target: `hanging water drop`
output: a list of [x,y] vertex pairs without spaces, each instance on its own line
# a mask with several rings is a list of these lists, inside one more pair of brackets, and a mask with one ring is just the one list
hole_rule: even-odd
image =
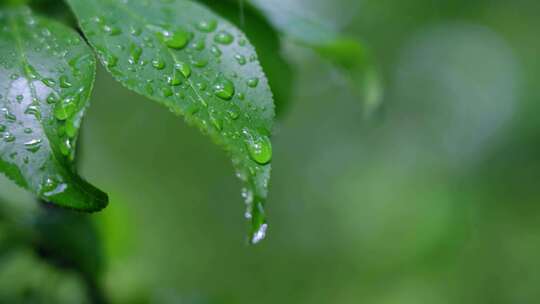
[[269,226],[265,223],[264,222],[254,234],[251,240],[251,242],[252,244],[256,244],[263,240],[266,236],[266,232],[268,227]]

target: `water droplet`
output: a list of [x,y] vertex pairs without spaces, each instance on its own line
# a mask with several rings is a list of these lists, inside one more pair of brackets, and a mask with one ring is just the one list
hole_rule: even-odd
[[234,40],[234,37],[229,33],[225,31],[219,31],[214,38],[214,41],[221,44],[227,45],[231,44]]
[[266,236],[266,232],[268,227],[269,226],[265,223],[264,222],[254,234],[251,240],[251,242],[252,244],[256,244],[263,240]]
[[209,33],[214,31],[217,27],[217,21],[213,20],[201,20],[196,24],[196,28],[201,31],[204,32]]
[[27,76],[32,79],[36,79],[38,78],[38,74],[36,70],[32,65],[27,64],[24,66],[25,70]]
[[242,133],[244,134],[245,138],[246,145],[250,156],[255,162],[262,165],[266,164],[271,161],[272,155],[272,148],[270,140],[267,136],[255,134],[252,134],[248,129],[244,129]]
[[216,57],[220,57],[222,55],[222,51],[215,45],[213,45],[210,50],[212,54]]
[[247,80],[247,84],[250,88],[254,88],[257,87],[258,83],[259,83],[259,79],[255,77],[253,78],[251,78]]
[[66,156],[70,154],[72,148],[71,141],[70,139],[66,138],[60,142],[60,150],[62,154]]
[[51,93],[47,98],[46,100],[48,104],[53,104],[57,102],[58,100],[58,99],[54,93]]
[[191,73],[191,67],[187,64],[183,62],[179,62],[175,64],[175,68],[182,73],[182,74],[186,79],[190,77]]
[[129,60],[130,64],[135,64],[139,62],[141,56],[143,51],[142,48],[135,44],[131,44],[130,47],[130,56]]
[[53,79],[49,78],[45,78],[41,80],[47,87],[51,87],[51,88],[55,86],[56,84],[56,83]]
[[103,61],[106,66],[110,68],[112,68],[116,66],[118,61],[118,57],[115,56],[115,55],[108,53],[107,54],[103,56]]
[[223,128],[223,124],[222,120],[212,115],[211,117],[210,115],[210,121],[215,128],[216,130],[221,131]]
[[240,54],[236,54],[234,57],[238,63],[238,64],[243,65],[245,65],[247,61],[245,57],[246,56],[244,56]]
[[197,40],[199,41],[195,41],[192,45],[193,49],[200,51],[201,51],[205,49],[205,44],[204,40]]
[[159,38],[164,44],[170,48],[176,49],[180,49],[184,48],[189,41],[191,37],[191,33],[178,29],[180,30],[170,31],[166,31],[158,32],[157,34]]
[[165,67],[165,63],[162,59],[158,58],[159,59],[154,59],[152,62],[152,66],[157,69],[160,70],[164,69]]
[[9,132],[5,132],[3,136],[3,140],[6,142],[12,142],[16,140],[14,139],[16,139],[14,135]]
[[41,118],[41,113],[38,105],[34,104],[31,104],[26,108],[24,113],[27,114],[34,115],[39,121]]
[[180,74],[181,72],[175,69],[175,70],[172,76],[167,76],[167,83],[171,86],[177,86],[181,84],[182,82],[182,80]]
[[67,76],[65,75],[61,75],[59,79],[60,83],[60,87],[65,88],[70,88],[72,85]]
[[169,97],[173,95],[173,92],[171,88],[167,87],[166,87],[162,89],[163,96],[165,97]]
[[11,122],[15,122],[17,119],[17,117],[6,108],[2,108],[2,110],[4,113],[5,119]]
[[208,62],[208,60],[203,58],[198,58],[196,59],[192,59],[191,61],[192,65],[199,68],[203,68],[203,67],[207,66]]
[[236,110],[231,109],[227,111],[227,113],[231,119],[235,120],[239,118],[239,112]]
[[64,192],[67,187],[68,186],[64,183],[60,183],[55,177],[48,177],[41,183],[41,187],[40,191],[44,196],[49,197]]
[[215,95],[220,98],[226,100],[230,100],[234,94],[235,90],[234,84],[231,81],[226,78],[222,76],[219,76],[213,86],[214,92]]
[[24,144],[27,150],[33,153],[37,152],[41,147],[41,142],[43,142],[39,139],[32,139]]
[[54,109],[54,115],[56,119],[61,120],[65,120],[69,117],[73,115],[76,110],[78,98],[78,96],[76,97],[69,97],[56,104],[55,108]]
[[104,32],[112,36],[118,35],[122,32],[120,28],[116,26],[106,25],[106,24],[102,26],[103,33]]

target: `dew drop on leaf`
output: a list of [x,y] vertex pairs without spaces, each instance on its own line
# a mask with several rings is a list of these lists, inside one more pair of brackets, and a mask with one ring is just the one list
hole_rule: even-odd
[[258,135],[252,134],[248,129],[243,130],[243,134],[245,138],[246,145],[251,159],[260,164],[264,165],[271,161],[272,155],[272,148],[270,140],[267,136],[262,135]]
[[191,73],[191,67],[187,64],[183,62],[179,62],[175,64],[175,68],[182,73],[182,74],[186,79],[190,77]]
[[214,41],[220,44],[228,45],[232,43],[234,41],[234,37],[229,33],[226,31],[221,31],[217,33],[214,38]]
[[235,90],[234,84],[231,81],[226,78],[222,76],[219,76],[213,86],[214,94],[218,97],[225,100],[230,100],[234,94]]
[[152,62],[152,66],[157,69],[160,70],[161,70],[165,68],[165,62],[161,59],[154,59]]
[[41,142],[43,142],[39,139],[32,139],[24,144],[27,150],[33,153],[37,152],[41,147]]
[[158,36],[163,43],[168,47],[174,49],[180,49],[184,48],[189,41],[190,39],[191,34],[190,33],[180,29],[179,30],[171,31],[166,31],[158,32]]
[[259,83],[259,79],[257,78],[251,78],[247,80],[247,85],[251,88],[253,88],[257,87],[258,83]]
[[5,132],[3,136],[3,140],[6,142],[12,142],[16,140],[16,137],[12,134],[9,132]]
[[214,31],[217,27],[217,21],[213,20],[201,20],[196,24],[196,28],[201,31],[204,32],[209,33]]

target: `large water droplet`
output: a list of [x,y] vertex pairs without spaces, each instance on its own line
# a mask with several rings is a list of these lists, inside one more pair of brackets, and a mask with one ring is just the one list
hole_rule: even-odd
[[186,79],[190,77],[191,73],[191,67],[187,64],[183,62],[179,62],[175,64],[175,68],[182,73],[182,74]]
[[215,35],[214,40],[215,42],[226,45],[230,44],[234,41],[234,37],[229,33],[225,31],[220,31]]
[[234,84],[231,81],[226,78],[222,76],[219,76],[213,86],[214,92],[215,95],[220,98],[226,100],[230,100],[234,94],[235,90]]
[[43,142],[39,139],[32,139],[24,144],[27,150],[33,153],[37,152],[41,147],[41,142]]
[[201,20],[196,24],[196,28],[201,31],[204,32],[209,33],[214,31],[217,27],[217,22],[214,20]]
[[264,135],[252,134],[249,130],[245,129],[243,131],[248,152],[252,160],[262,165],[266,164],[270,162],[272,157],[272,148],[270,139]]
[[64,183],[60,183],[55,177],[47,177],[41,184],[41,192],[42,192],[44,196],[48,197],[64,192],[67,187],[68,186]]
[[166,31],[158,32],[158,36],[163,43],[170,48],[176,49],[180,49],[184,48],[189,41],[191,37],[190,33],[180,29],[179,30],[171,31]]

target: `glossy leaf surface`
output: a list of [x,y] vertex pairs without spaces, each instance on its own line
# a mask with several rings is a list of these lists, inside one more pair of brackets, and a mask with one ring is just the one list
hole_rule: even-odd
[[[179,0],[156,1],[82,0],[68,0],[86,36],[98,53],[101,60],[111,74],[126,87],[163,104],[176,114],[184,116],[187,122],[197,127],[231,153],[238,177],[245,183],[243,195],[247,205],[246,217],[251,221],[250,240],[254,244],[264,237],[266,227],[264,211],[272,154],[270,136],[274,114],[274,107],[268,82],[259,64],[255,51],[243,33],[231,24],[201,5],[191,1]],[[150,116],[147,123],[153,123]]]
[[34,15],[25,7],[0,10],[0,171],[21,186],[29,190],[46,201],[66,207],[87,211],[96,211],[106,206],[108,198],[105,194],[82,179],[74,172],[72,161],[75,156],[75,147],[82,118],[89,99],[95,74],[95,60],[90,49],[76,32],[58,23]]

